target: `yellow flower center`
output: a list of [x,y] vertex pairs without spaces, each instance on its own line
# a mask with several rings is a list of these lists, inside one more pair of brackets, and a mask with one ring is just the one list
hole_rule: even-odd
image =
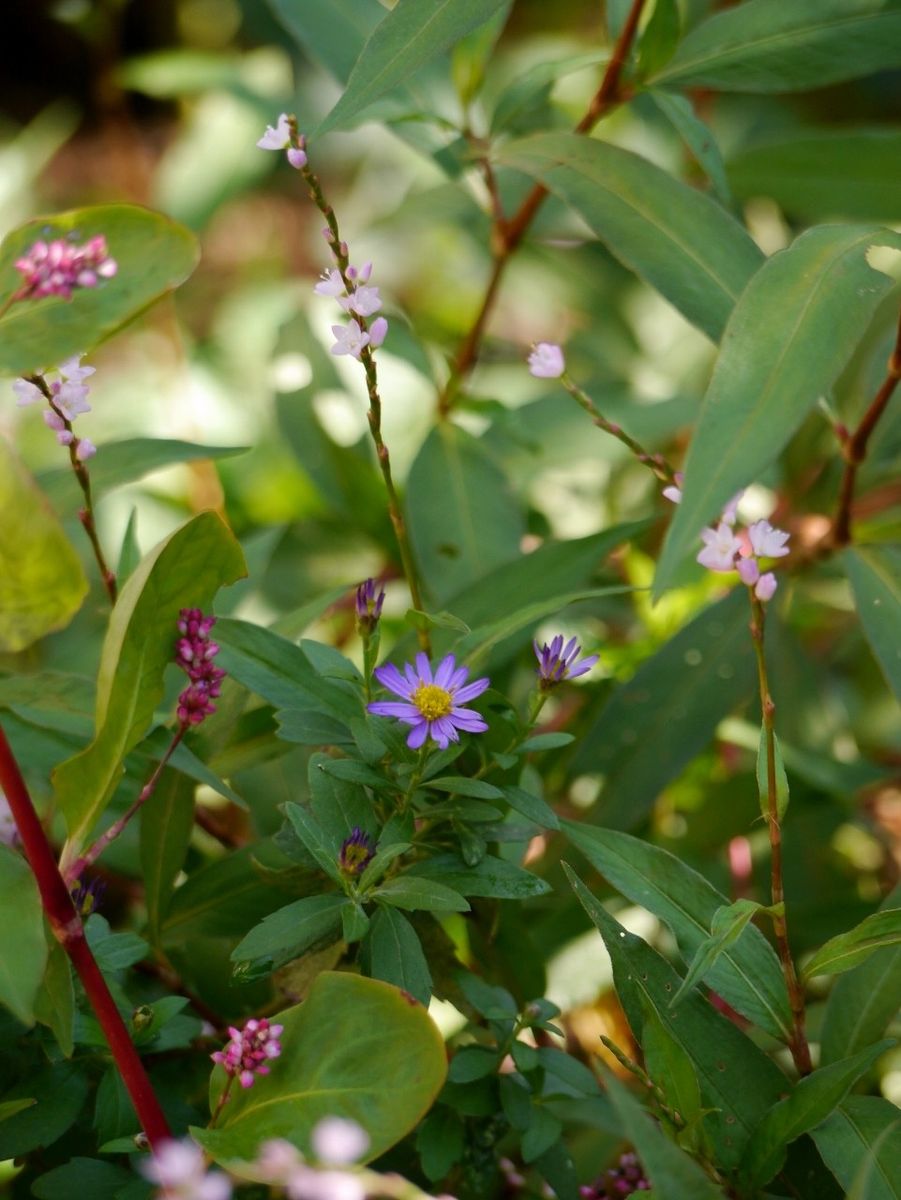
[[447,690],[435,684],[422,684],[411,694],[411,701],[428,721],[433,721],[450,713],[453,706],[453,699]]

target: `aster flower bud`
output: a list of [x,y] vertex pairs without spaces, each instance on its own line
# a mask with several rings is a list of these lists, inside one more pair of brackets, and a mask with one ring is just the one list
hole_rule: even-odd
[[361,874],[374,856],[376,845],[375,841],[359,827],[355,826],[350,834],[343,842],[339,852],[338,861],[341,872],[348,877],[354,877]]
[[574,679],[586,673],[597,663],[599,656],[594,655],[579,659],[581,647],[573,636],[564,646],[563,635],[557,635],[549,645],[545,644],[540,647],[536,641],[533,646],[538,662],[539,685],[542,691],[550,690],[566,679]]
[[355,595],[355,609],[358,627],[361,631],[365,630],[371,633],[376,627],[379,621],[385,596],[385,592],[371,577],[357,587]]

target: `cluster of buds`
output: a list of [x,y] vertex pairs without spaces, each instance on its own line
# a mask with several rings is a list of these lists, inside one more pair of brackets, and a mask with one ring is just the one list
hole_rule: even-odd
[[216,711],[212,701],[219,696],[225,672],[213,664],[212,660],[219,650],[218,644],[211,640],[209,635],[215,623],[214,616],[204,617],[200,609],[182,609],[177,623],[180,636],[176,644],[176,664],[186,672],[191,682],[179,696],[177,710],[178,719],[183,726],[198,725],[209,715]]
[[79,235],[75,234],[47,242],[40,240],[33,244],[27,252],[13,264],[22,277],[22,285],[16,295],[17,300],[37,299],[54,296],[70,300],[75,289],[96,287],[101,279],[110,279],[117,273],[117,262],[109,256],[105,239],[101,234],[91,238],[81,247],[70,240]]
[[[372,269],[372,262],[368,262],[358,269],[350,264],[344,272],[335,268],[325,272],[314,288],[315,294],[335,298],[347,314],[354,314],[346,325],[334,325],[330,327],[336,340],[330,351],[336,356],[349,355],[359,360],[365,346],[376,348],[383,344],[388,328],[388,321],[383,317],[378,317],[367,327],[367,318],[375,314],[382,306],[378,288],[368,284]],[[332,231],[325,229],[324,234],[329,241]]]
[[629,1152],[621,1155],[616,1166],[604,1172],[594,1184],[580,1186],[580,1196],[587,1200],[615,1200],[640,1192],[651,1191],[651,1184],[646,1177],[643,1170],[634,1153]]
[[574,636],[564,645],[563,635],[557,635],[550,644],[539,645],[536,640],[533,645],[538,662],[539,687],[543,691],[549,691],[565,680],[576,678],[587,673],[598,661],[600,655],[593,655],[580,658],[582,649]]
[[59,444],[73,447],[76,459],[84,461],[96,453],[96,448],[89,438],[78,438],[73,431],[72,424],[78,416],[92,410],[86,400],[90,390],[84,381],[95,372],[95,368],[81,365],[81,354],[63,361],[56,370],[58,378],[52,380],[47,372],[42,378],[46,391],[36,383],[24,378],[15,379],[12,386],[17,398],[17,405],[23,407],[40,402],[46,402],[47,406],[43,413],[45,424],[54,431]]
[[230,1039],[223,1050],[214,1052],[211,1056],[212,1060],[221,1065],[229,1076],[237,1076],[240,1085],[245,1088],[252,1086],[256,1076],[270,1074],[268,1060],[278,1057],[282,1051],[278,1037],[284,1028],[278,1024],[272,1024],[265,1018],[248,1020],[242,1030],[229,1026]]
[[371,577],[357,587],[355,595],[355,610],[358,629],[371,634],[375,629],[379,621],[386,592]]
[[376,845],[372,838],[356,825],[350,834],[343,842],[339,851],[338,862],[341,873],[350,878],[361,875],[374,856]]

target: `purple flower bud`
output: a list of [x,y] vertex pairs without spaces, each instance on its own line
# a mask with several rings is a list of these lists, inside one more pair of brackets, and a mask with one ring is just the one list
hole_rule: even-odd
[[343,874],[353,877],[361,874],[372,859],[374,855],[376,847],[374,840],[359,827],[355,826],[350,834],[342,843],[338,858],[339,866]]
[[565,362],[561,346],[550,343],[541,342],[535,345],[528,359],[529,370],[532,375],[539,378],[559,378],[565,372]]
[[355,595],[355,609],[359,628],[372,632],[375,628],[379,621],[385,596],[384,590],[377,585],[374,579],[369,578],[357,587]]
[[536,641],[533,645],[538,662],[539,685],[542,691],[548,691],[566,679],[574,679],[586,673],[597,663],[599,656],[594,655],[579,659],[581,648],[575,637],[564,645],[563,635],[557,635],[551,642],[540,647]]

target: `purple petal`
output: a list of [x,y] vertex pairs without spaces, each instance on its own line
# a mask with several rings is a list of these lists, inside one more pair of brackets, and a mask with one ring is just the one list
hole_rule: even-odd
[[588,672],[595,664],[599,658],[598,654],[584,659],[575,665],[569,668],[568,677],[571,679],[578,677]]
[[414,705],[401,702],[389,702],[376,702],[367,706],[368,711],[376,715],[395,718],[410,724],[417,724],[422,718],[422,714]]
[[425,720],[421,720],[419,724],[414,727],[407,739],[407,746],[413,749],[419,749],[424,743],[429,733],[429,723]]
[[411,694],[413,688],[404,680],[395,664],[387,663],[375,669],[373,673],[380,683],[395,694],[408,698]]
[[453,694],[465,681],[469,674],[469,669],[461,665],[453,674],[447,686],[447,690]]
[[413,667],[409,662],[404,665],[404,671],[406,678],[409,682],[411,691],[416,689],[420,684],[420,680],[417,676]]
[[432,737],[436,736],[436,729],[438,734],[446,739],[445,746],[447,741],[459,742],[459,736],[453,720],[450,716],[439,717],[433,724],[432,731]]
[[475,681],[454,692],[452,697],[455,704],[464,703],[475,698],[487,689],[490,684],[490,680],[486,677]]
[[425,683],[432,683],[433,681],[431,666],[427,656],[423,651],[416,654],[415,662],[416,670],[421,681]]
[[487,730],[488,726],[481,715],[473,710],[455,707],[451,710],[450,717],[458,728],[468,732],[481,732]]
[[455,658],[453,654],[448,654],[440,663],[435,673],[434,680],[435,684],[446,689],[455,672],[456,662]]

